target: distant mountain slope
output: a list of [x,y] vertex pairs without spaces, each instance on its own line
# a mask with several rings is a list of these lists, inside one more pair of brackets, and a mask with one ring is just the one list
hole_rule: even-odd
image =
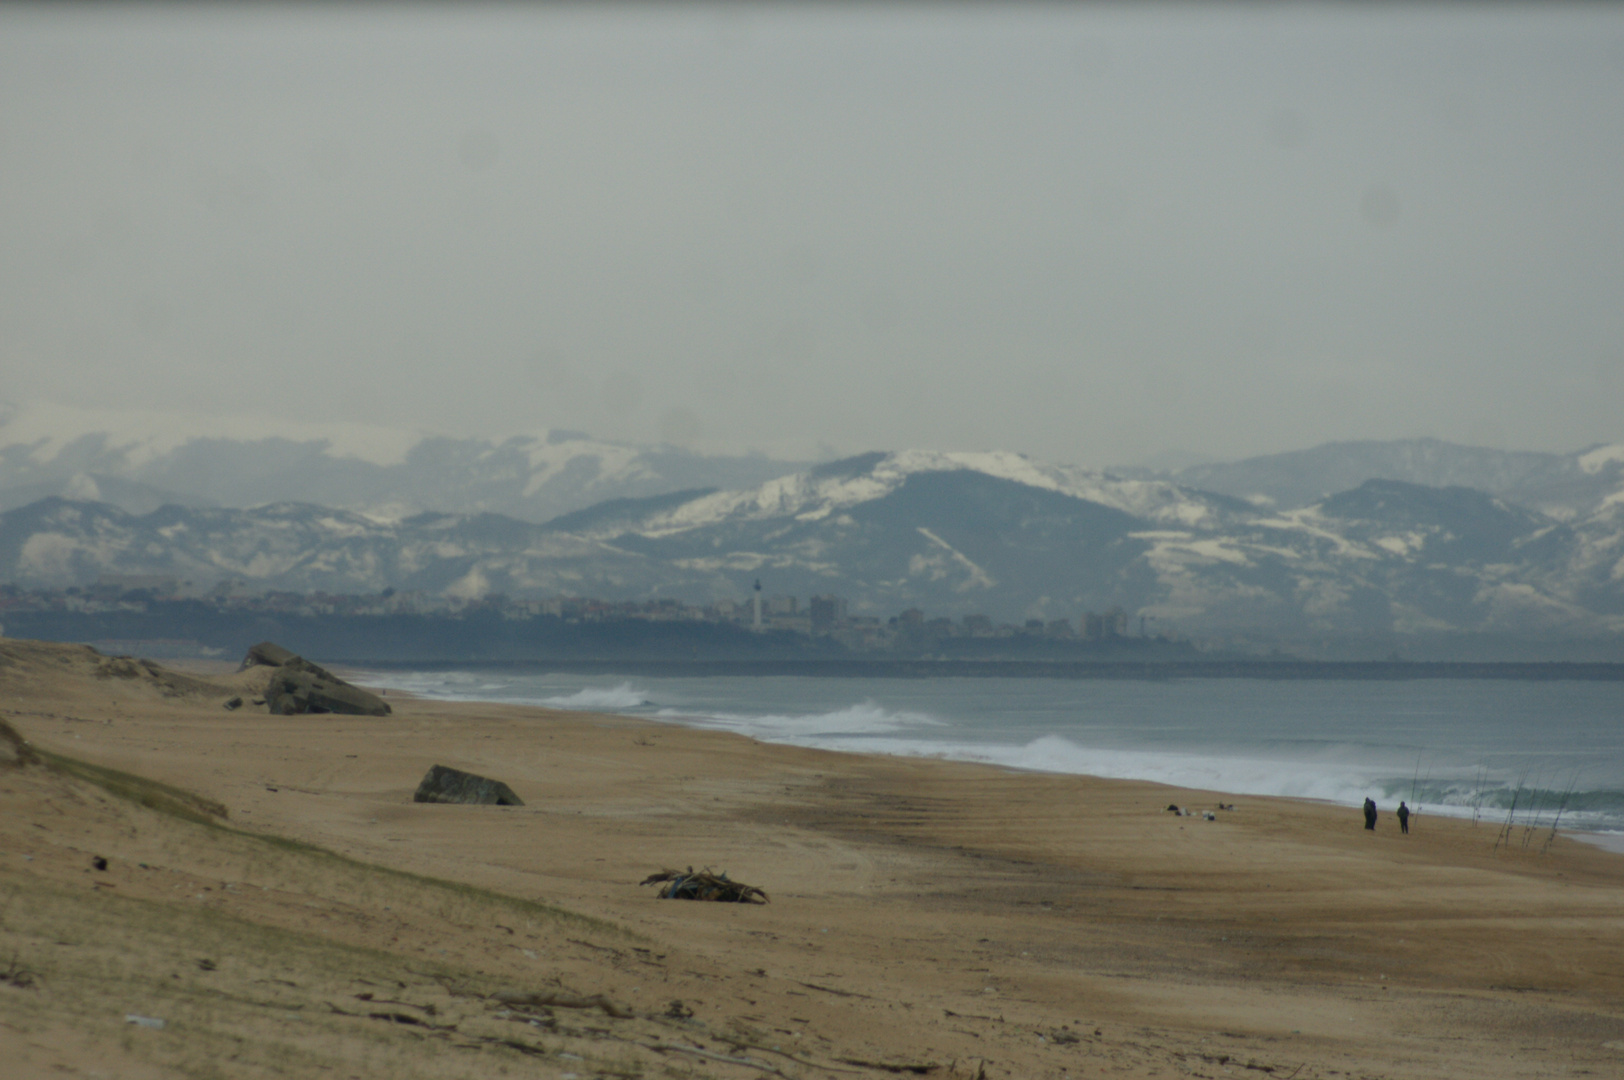
[[132,513],[145,514],[169,504],[202,507],[218,505],[214,501],[198,495],[189,495],[122,477],[99,473],[78,472],[71,474],[0,489],[0,513],[52,496],[82,501],[100,501],[115,505]]
[[1470,487],[1552,516],[1572,519],[1594,512],[1606,498],[1624,489],[1624,445],[1598,447],[1570,454],[1506,451],[1462,446],[1430,438],[1404,440],[1329,443],[1311,449],[1264,456],[1228,463],[1191,466],[1169,476],[1183,485],[1221,493],[1283,509],[1304,506],[1335,493],[1352,489],[1370,479],[1392,480],[1437,487]]
[[1579,568],[1583,545],[1568,525],[1467,489],[1429,487],[1392,481],[1370,481],[1359,488],[1303,508],[1260,518],[1224,537],[1167,536],[1150,555],[1166,591],[1167,616],[1203,625],[1270,627],[1299,634],[1480,631],[1533,635],[1555,632],[1617,633],[1624,625],[1587,601]]
[[687,569],[732,573],[742,586],[752,576],[769,579],[775,591],[802,595],[834,593],[855,599],[859,610],[890,613],[918,603],[941,613],[1009,609],[1012,600],[1025,608],[1048,593],[1071,614],[1090,607],[1101,608],[1126,587],[1126,579],[1145,545],[1131,536],[1145,521],[1113,507],[971,470],[918,472],[870,499],[845,503],[833,512],[806,511],[779,515],[728,515],[676,530],[663,515],[651,528],[628,531],[608,541],[620,549],[636,551]]
[[998,619],[1071,618],[1117,605],[1161,630],[1221,638],[1237,635],[1287,642],[1325,636],[1484,632],[1523,636],[1624,635],[1624,496],[1585,516],[1562,521],[1476,490],[1375,479],[1300,508],[1271,510],[1174,484],[1043,464],[1017,455],[904,452],[850,458],[747,488],[615,500],[537,525],[494,513],[427,513],[396,520],[290,502],[245,510],[168,507],[139,517],[106,505],[51,498],[0,515],[0,579],[26,584],[85,584],[104,573],[169,574],[201,584],[231,577],[261,587],[350,592],[396,587],[469,597],[497,592],[516,596],[743,598],[758,577],[770,593],[843,595],[855,613],[886,615],[917,605],[933,615],[988,614]]
[[1226,496],[1189,490],[1163,480],[1122,479],[1108,473],[1071,466],[1045,464],[1012,452],[939,452],[911,450],[892,453],[874,453],[822,465],[744,490],[719,491],[646,516],[636,528],[643,533],[677,533],[708,525],[783,518],[812,521],[888,495],[917,476],[938,473],[973,473],[1106,506],[1149,522],[1215,528],[1231,515],[1252,515],[1253,507]]
[[402,516],[421,511],[460,513],[492,511],[537,522],[611,499],[656,496],[684,489],[753,486],[802,466],[758,457],[706,457],[670,447],[607,443],[567,430],[484,440],[430,435],[365,423],[317,424],[286,420],[273,412],[252,416],[196,416],[85,410],[38,405],[28,407],[0,406],[0,510],[51,495],[106,501],[141,514],[157,507],[154,497],[188,506],[252,506],[290,500]]
[[201,588],[224,580],[295,591],[370,592],[390,587],[472,597],[489,594],[623,596],[726,591],[727,585],[713,575],[680,570],[597,542],[496,515],[427,515],[391,522],[308,504],[286,503],[245,510],[168,507],[140,517],[105,504],[74,502],[52,498],[0,515],[0,578],[27,585],[60,586],[91,583],[104,573],[135,573],[173,576]]
[[[679,497],[696,489],[712,489],[712,501],[693,513],[740,513],[758,496],[760,514],[798,500],[834,503],[863,497],[920,469],[969,469],[1090,500],[1165,524],[1208,527],[1257,505],[1279,511],[1303,507],[1373,479],[1473,488],[1562,520],[1579,521],[1624,492],[1624,443],[1567,454],[1497,451],[1426,439],[1349,442],[1160,474],[1141,469],[1109,472],[1040,463],[1012,453],[877,452],[813,467],[752,456],[703,456],[672,447],[617,444],[562,429],[508,437],[462,438],[398,429],[359,418],[349,423],[303,422],[273,408],[246,415],[191,415],[0,404],[0,511],[50,496],[109,503],[142,514],[165,504],[247,507],[294,500],[400,519],[418,512],[497,513],[537,523],[589,508],[599,516],[640,510],[599,508],[608,501]],[[1197,499],[1175,493],[1192,489],[1209,493]],[[582,526],[602,532],[607,519]]]

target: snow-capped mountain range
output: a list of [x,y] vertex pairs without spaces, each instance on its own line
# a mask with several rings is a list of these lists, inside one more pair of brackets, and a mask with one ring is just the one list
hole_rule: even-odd
[[51,497],[0,515],[0,579],[26,584],[87,583],[106,572],[167,574],[199,582],[236,578],[254,586],[356,592],[392,587],[465,595],[741,598],[757,577],[771,593],[843,595],[857,613],[886,614],[917,604],[933,614],[1060,618],[1118,605],[1178,634],[1292,637],[1470,632],[1530,636],[1608,636],[1624,634],[1624,446],[1573,454],[1575,475],[1594,479],[1584,500],[1566,495],[1561,517],[1475,489],[1372,477],[1307,505],[1200,490],[1168,479],[1044,464],[1014,453],[876,452],[751,483],[625,494],[534,524],[492,512],[388,516],[290,501],[244,509],[170,506],[142,516],[96,501]]
[[319,423],[290,420],[272,411],[240,416],[84,409],[39,403],[23,406],[0,404],[0,511],[52,496],[106,502],[134,513],[147,513],[164,505],[246,507],[296,501],[352,510],[391,520],[426,511],[460,513],[498,512],[530,521],[544,520],[609,499],[651,495],[700,486],[752,487],[800,466],[756,456],[704,456],[667,446],[636,446],[600,441],[578,432],[555,430],[488,438],[459,438],[366,423]]
[[1230,463],[1199,465],[1162,475],[1186,486],[1233,495],[1264,506],[1289,509],[1307,505],[1374,478],[1426,485],[1470,487],[1562,520],[1581,518],[1601,508],[1603,503],[1624,488],[1624,444],[1602,445],[1567,454],[1499,450],[1462,446],[1431,438],[1328,443],[1306,450],[1257,457]]

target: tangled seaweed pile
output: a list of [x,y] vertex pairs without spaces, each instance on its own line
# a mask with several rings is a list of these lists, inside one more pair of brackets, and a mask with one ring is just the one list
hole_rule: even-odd
[[665,869],[651,875],[639,885],[665,883],[656,895],[662,899],[679,899],[742,903],[768,903],[767,893],[761,888],[730,880],[726,873],[715,874],[708,868],[696,873],[691,866],[685,871]]

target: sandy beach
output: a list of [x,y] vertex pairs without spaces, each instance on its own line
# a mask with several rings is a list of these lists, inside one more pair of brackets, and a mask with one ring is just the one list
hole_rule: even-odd
[[[0,716],[30,744],[0,743],[0,1059],[5,1077],[332,1076],[874,1076],[1535,1077],[1624,1075],[1624,858],[1570,838],[1423,816],[1405,837],[1389,813],[1368,833],[1356,809],[929,760],[831,754],[612,716],[390,697],[392,717],[277,716],[221,703],[252,688],[256,673],[197,675],[99,657],[83,648],[0,641]],[[638,883],[653,870],[706,866],[767,890],[767,905],[664,902]],[[525,801],[520,808],[413,804],[415,785],[435,763],[501,779]],[[1216,810],[1216,821],[1170,814],[1168,804]]]

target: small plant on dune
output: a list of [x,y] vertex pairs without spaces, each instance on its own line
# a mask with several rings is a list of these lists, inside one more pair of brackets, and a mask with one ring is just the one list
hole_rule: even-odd
[[1531,791],[1531,804],[1525,812],[1521,847],[1526,851],[1532,833],[1538,828],[1542,817],[1542,805],[1544,793],[1544,789],[1538,786],[1540,778],[1537,774],[1535,780],[1535,785]]
[[1486,762],[1480,762],[1474,792],[1472,823],[1475,828],[1480,819],[1484,789],[1487,775]]
[[1551,826],[1550,831],[1540,849],[1540,854],[1544,854],[1555,840],[1562,815],[1571,799],[1577,783],[1577,772],[1570,776],[1568,785],[1558,803],[1557,810]]
[[1515,826],[1515,816],[1518,805],[1522,798],[1529,772],[1526,767],[1520,776],[1504,823],[1498,835],[1493,849],[1498,850],[1503,843],[1509,849]]

